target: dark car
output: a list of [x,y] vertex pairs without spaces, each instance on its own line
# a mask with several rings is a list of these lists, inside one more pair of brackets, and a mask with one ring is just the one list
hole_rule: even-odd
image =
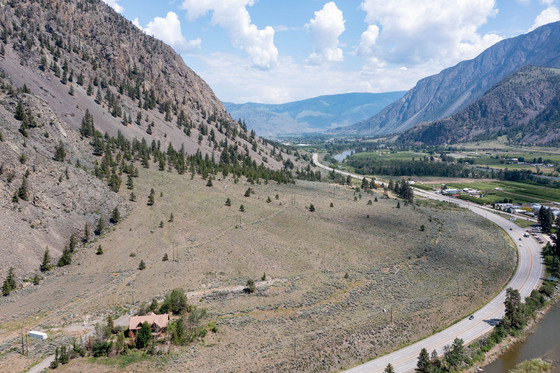
[[474,319],[474,315],[471,315],[469,318],[469,320],[473,320]]

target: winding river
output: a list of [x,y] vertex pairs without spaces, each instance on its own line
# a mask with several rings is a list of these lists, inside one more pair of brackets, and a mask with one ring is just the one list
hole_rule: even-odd
[[514,345],[497,360],[491,364],[483,368],[485,373],[506,373],[521,362],[536,358],[541,358],[554,364],[554,372],[560,372],[560,301],[553,306],[553,307],[539,322],[525,341]]

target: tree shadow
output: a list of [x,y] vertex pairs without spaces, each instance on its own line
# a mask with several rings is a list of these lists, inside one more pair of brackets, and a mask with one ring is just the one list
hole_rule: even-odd
[[502,319],[491,319],[487,320],[482,320],[491,326],[495,327],[496,326],[498,325],[501,320]]

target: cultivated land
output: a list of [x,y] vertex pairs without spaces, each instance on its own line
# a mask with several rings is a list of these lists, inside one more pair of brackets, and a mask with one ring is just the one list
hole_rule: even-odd
[[[209,311],[208,321],[216,320],[219,332],[208,334],[204,342],[185,347],[173,347],[171,356],[146,360],[132,366],[133,370],[200,371],[331,371],[356,364],[428,335],[477,309],[497,294],[511,276],[515,265],[515,251],[504,233],[490,222],[463,209],[428,202],[396,208],[397,201],[366,194],[327,184],[300,182],[295,185],[250,185],[243,180],[234,185],[232,178],[214,180],[212,188],[198,177],[156,171],[153,165],[151,170],[141,169],[134,191],[139,198],[129,216],[99,240],[75,254],[72,266],[52,271],[39,286],[26,288],[0,301],[0,349],[6,371],[18,371],[38,361],[71,334],[77,337],[91,329],[91,324],[109,314],[122,314],[131,307],[133,287],[136,304],[162,296],[171,289],[181,287],[190,292],[189,301]],[[18,347],[18,331],[22,324],[30,328],[47,330],[52,339],[47,342],[32,342],[29,357],[24,358],[9,350]],[[62,371],[121,371],[122,357],[101,364],[79,358],[58,369]],[[269,282],[261,284],[256,294],[248,295],[239,291],[249,278],[258,280],[265,272]],[[151,188],[155,188],[155,206],[145,205]],[[256,192],[250,197],[242,196],[249,186]],[[140,260],[146,261],[147,270],[137,270]],[[96,247],[102,244],[104,255],[95,255]],[[178,253],[178,262],[172,261],[174,247]],[[231,208],[224,205],[227,197],[233,202]],[[311,202],[316,212],[306,210]],[[161,261],[166,252],[170,261]],[[175,221],[167,222],[172,212]],[[242,203],[246,212],[238,211]]]

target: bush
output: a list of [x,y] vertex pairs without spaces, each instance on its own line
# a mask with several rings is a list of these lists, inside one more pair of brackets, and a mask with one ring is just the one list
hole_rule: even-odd
[[255,283],[253,279],[249,279],[246,284],[246,289],[245,287],[244,292],[250,294],[255,292],[256,291],[256,287]]
[[160,307],[159,312],[162,313],[168,313],[170,312],[176,315],[179,315],[189,311],[190,308],[187,302],[187,298],[183,289],[179,288],[176,288],[166,295],[164,300]]

